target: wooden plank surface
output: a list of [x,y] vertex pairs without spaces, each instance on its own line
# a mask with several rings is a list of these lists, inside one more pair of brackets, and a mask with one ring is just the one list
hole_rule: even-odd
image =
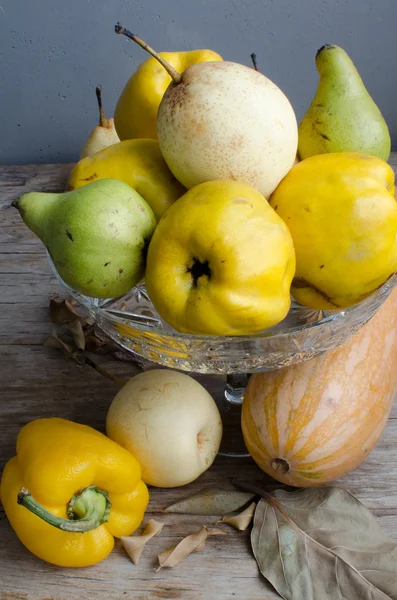
[[[15,439],[20,428],[32,419],[48,416],[63,417],[91,425],[103,431],[107,409],[118,388],[113,382],[104,379],[94,371],[66,360],[57,352],[43,347],[43,342],[52,331],[48,308],[50,296],[63,293],[50,270],[42,245],[21,222],[17,211],[10,206],[11,201],[30,190],[63,191],[71,164],[33,166],[0,166],[0,471],[15,452]],[[0,599],[5,600],[116,600],[128,598],[141,599],[213,599],[246,598],[250,600],[279,598],[259,575],[249,544],[249,534],[227,529],[227,538],[211,538],[203,552],[194,554],[178,567],[155,573],[156,555],[202,525],[215,523],[213,519],[180,515],[162,515],[161,510],[172,502],[210,485],[229,488],[232,477],[240,477],[271,486],[275,483],[263,474],[250,459],[234,459],[218,457],[212,467],[197,481],[183,489],[175,490],[152,489],[147,518],[154,516],[166,523],[160,536],[148,545],[138,567],[132,564],[118,543],[110,556],[100,564],[86,569],[62,569],[44,563],[29,553],[16,538],[0,505]],[[397,407],[395,406],[379,445],[361,467],[339,482],[359,497],[379,518],[381,524],[391,537],[397,541]],[[133,362],[122,362],[101,358],[101,363],[114,373],[127,379],[138,370]],[[206,377],[205,382],[212,393],[219,395],[223,384],[221,377]],[[397,157],[395,153],[390,161],[396,169]]]

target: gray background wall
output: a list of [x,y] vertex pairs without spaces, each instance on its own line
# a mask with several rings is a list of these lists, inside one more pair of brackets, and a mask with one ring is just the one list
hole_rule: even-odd
[[369,91],[381,109],[390,127],[394,143],[397,147],[397,55],[395,45],[397,14],[397,0],[80,0],[0,0],[0,163],[29,163],[75,161],[86,138],[96,122],[97,114],[94,87],[101,82],[104,89],[104,102],[108,117],[112,113],[119,94],[131,73],[147,57],[141,49],[113,32],[115,22],[120,21],[160,50],[176,50],[207,47],[218,51],[225,59],[250,64],[249,55],[255,50],[262,71],[280,86],[294,106],[298,119],[302,117],[314,94],[318,79],[314,61],[315,51],[325,43],[342,45],[352,57]]

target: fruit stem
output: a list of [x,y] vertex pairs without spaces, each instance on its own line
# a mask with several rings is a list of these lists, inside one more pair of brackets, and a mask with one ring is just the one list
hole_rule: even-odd
[[86,364],[98,372],[98,373],[112,381],[118,385],[122,387],[128,382],[116,376],[111,374],[93,361],[87,356],[85,354],[84,358],[85,364]]
[[99,125],[102,127],[106,127],[107,123],[107,119],[105,117],[103,109],[102,98],[102,88],[99,84],[96,88],[96,94],[98,103],[99,113]]
[[64,531],[79,533],[83,533],[95,529],[104,523],[108,521],[111,505],[108,492],[95,486],[90,486],[76,493],[69,502],[67,507],[68,519],[61,518],[54,515],[37,502],[26,488],[22,488],[18,494],[16,502],[29,510],[34,514],[49,524]]
[[255,71],[259,72],[259,71],[256,58],[256,54],[254,53],[253,53],[250,55]]
[[117,23],[115,27],[115,33],[124,35],[136,43],[142,48],[150,54],[161,64],[171,77],[175,84],[180,84],[182,81],[182,75],[177,71],[166,61],[151,47],[147,44],[144,40],[132,33],[119,23]]

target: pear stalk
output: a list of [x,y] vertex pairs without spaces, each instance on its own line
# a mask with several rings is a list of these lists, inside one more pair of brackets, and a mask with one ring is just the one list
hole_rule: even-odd
[[255,71],[259,72],[256,56],[255,52],[250,55]]
[[180,84],[182,81],[182,75],[177,71],[155,51],[152,47],[147,44],[144,40],[132,33],[119,23],[117,23],[115,27],[115,33],[124,35],[128,38],[136,43],[142,48],[154,57],[163,67],[168,73],[172,79],[175,84]]
[[99,84],[96,88],[96,94],[98,103],[99,115],[99,123],[100,127],[108,127],[108,121],[105,116],[103,108],[102,99],[102,88]]

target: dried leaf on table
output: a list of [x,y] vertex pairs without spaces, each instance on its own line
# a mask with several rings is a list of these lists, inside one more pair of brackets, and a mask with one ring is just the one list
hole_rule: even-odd
[[136,536],[121,536],[120,539],[125,550],[134,564],[138,564],[144,547],[148,541],[162,530],[164,524],[153,519],[150,519],[141,534]]
[[172,513],[179,513],[195,515],[224,515],[240,509],[254,498],[256,494],[252,493],[230,490],[223,490],[215,488],[209,488],[179,502],[173,504],[166,508],[163,512]]
[[51,319],[54,323],[63,325],[64,324],[68,324],[74,322],[78,318],[82,317],[76,312],[74,308],[71,304],[67,299],[60,299],[55,297],[50,300],[50,313]]
[[104,355],[108,354],[113,353],[119,348],[116,343],[109,339],[107,342],[101,340],[94,335],[86,335],[85,342],[86,340],[86,351],[94,353]]
[[72,334],[76,347],[80,350],[84,350],[85,348],[86,343],[85,336],[81,322],[78,320],[76,320],[68,326]]
[[376,600],[397,599],[397,544],[386,537],[375,518],[358,499],[342,488],[334,487],[319,487],[288,492],[279,489],[271,494],[265,492],[256,509],[251,537],[252,548],[261,573],[285,600],[355,600],[361,599]]
[[86,345],[86,349],[88,352],[97,353],[101,353],[101,349],[106,345],[106,343],[100,340],[93,335],[87,335],[85,339]]
[[232,526],[241,531],[245,531],[251,523],[255,513],[256,503],[252,502],[247,508],[237,515],[229,516],[223,516],[222,522],[226,523]]
[[207,527],[203,526],[200,530],[195,533],[189,535],[182,540],[177,545],[166,550],[158,554],[159,566],[156,571],[158,571],[162,568],[172,568],[178,564],[192,553],[202,550],[205,546],[207,538],[213,536],[222,536],[226,533],[218,529],[208,529]]
[[66,358],[71,358],[76,349],[76,347],[63,341],[61,338],[59,338],[55,330],[53,330],[52,335],[44,342],[44,346],[49,348],[60,349],[62,350]]

